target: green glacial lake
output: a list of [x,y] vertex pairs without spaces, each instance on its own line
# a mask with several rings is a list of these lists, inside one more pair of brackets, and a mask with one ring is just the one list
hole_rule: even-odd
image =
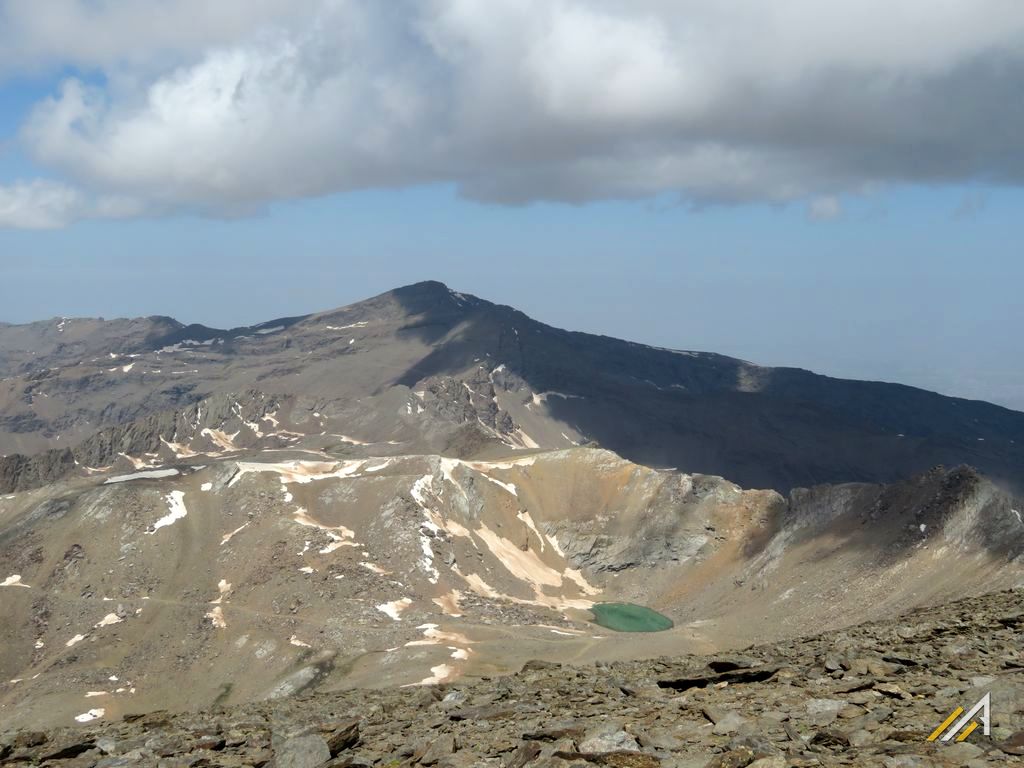
[[611,630],[621,632],[655,632],[671,629],[674,625],[673,621],[659,613],[643,606],[625,603],[600,603],[593,606],[590,610],[594,617],[594,623]]

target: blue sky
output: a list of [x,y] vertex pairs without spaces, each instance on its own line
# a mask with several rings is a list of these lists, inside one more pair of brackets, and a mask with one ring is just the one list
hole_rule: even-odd
[[[518,308],[547,323],[669,347],[714,350],[766,364],[797,365],[833,375],[899,381],[1024,409],[1024,313],[1020,218],[1024,196],[1013,172],[1023,156],[1019,137],[977,139],[978,126],[955,126],[962,134],[931,135],[924,119],[957,85],[928,72],[919,120],[894,123],[881,109],[852,135],[836,136],[848,115],[797,114],[792,85],[765,84],[763,96],[789,126],[777,146],[774,130],[734,126],[736,105],[701,116],[699,129],[715,135],[695,148],[692,104],[666,115],[660,101],[689,84],[672,79],[675,65],[624,50],[614,62],[645,86],[664,78],[666,88],[639,102],[566,79],[564,64],[541,80],[580,100],[567,116],[530,101],[528,87],[498,61],[477,69],[502,73],[499,89],[518,109],[495,121],[493,104],[474,115],[476,80],[404,49],[382,64],[358,47],[400,36],[377,18],[370,39],[349,41],[368,68],[344,79],[353,92],[312,88],[298,107],[289,99],[293,84],[257,80],[275,54],[250,41],[252,20],[224,13],[198,41],[169,31],[153,45],[160,57],[150,60],[116,36],[123,18],[82,18],[103,28],[113,50],[76,50],[40,19],[15,18],[42,41],[25,54],[29,70],[0,61],[0,321],[21,322],[51,317],[163,314],[219,326],[246,324],[340,305],[426,278]],[[251,127],[279,107],[308,112],[308,126],[269,122],[261,134]],[[288,5],[263,0],[264,27],[296,29]],[[256,94],[251,103],[223,102],[222,80],[236,77]],[[483,35],[478,25],[440,15],[445,34]],[[795,140],[834,118],[825,158],[821,138]],[[384,98],[364,85],[386,76],[396,84]],[[353,122],[353,106],[365,105],[374,121]],[[425,93],[447,104],[443,116],[419,97]],[[962,45],[997,45],[982,31]],[[914,74],[917,61],[882,62]],[[422,65],[404,82],[403,58]],[[707,82],[730,81],[708,64]],[[26,189],[39,178],[61,186]],[[761,54],[773,62],[783,56],[769,47]],[[666,36],[678,20],[665,11]],[[186,0],[165,5],[194,13]],[[858,74],[876,62],[853,62]],[[634,23],[623,10],[615,23]]]

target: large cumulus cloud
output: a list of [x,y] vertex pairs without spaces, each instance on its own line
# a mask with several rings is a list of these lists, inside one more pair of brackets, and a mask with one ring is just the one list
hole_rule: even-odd
[[[546,199],[571,202],[672,193],[694,203],[810,200],[812,216],[834,216],[837,196],[891,183],[987,182],[1017,184],[1024,180],[1024,6],[1017,0],[832,0],[455,0],[226,0],[222,3],[170,0],[135,2],[57,0],[66,21],[55,20],[51,3],[4,3],[0,47],[0,73],[24,67],[73,66],[104,77],[71,78],[31,112],[20,139],[38,164],[67,181],[69,194],[93,200],[66,205],[66,217],[189,210],[215,215],[239,215],[276,200],[367,188],[448,182],[473,199],[512,204]],[[74,28],[89,30],[89,42],[78,40]]]

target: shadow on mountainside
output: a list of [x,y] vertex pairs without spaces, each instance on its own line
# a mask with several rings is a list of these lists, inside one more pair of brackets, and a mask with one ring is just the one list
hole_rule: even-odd
[[1024,481],[1024,414],[986,403],[947,397],[903,385],[834,379],[798,369],[765,368],[721,355],[664,350],[611,338],[561,330],[544,325],[511,308],[451,292],[440,283],[423,283],[393,291],[393,296],[415,320],[402,329],[435,348],[394,382],[411,387],[426,376],[458,374],[476,364],[505,365],[524,379],[535,392],[562,392],[576,397],[548,399],[548,412],[602,445],[637,463],[723,476],[747,488],[772,488],[782,491],[824,483],[893,482],[939,465],[967,464],[1016,484]]

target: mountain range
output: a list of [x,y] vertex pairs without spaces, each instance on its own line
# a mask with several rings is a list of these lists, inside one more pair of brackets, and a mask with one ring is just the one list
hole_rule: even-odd
[[390,404],[413,398],[412,391],[440,388],[449,420],[466,423],[476,410],[489,436],[515,445],[560,448],[582,443],[600,445],[641,464],[723,476],[744,486],[779,490],[836,482],[893,482],[940,465],[968,464],[1014,488],[1024,482],[1024,413],[981,402],[947,397],[903,385],[835,379],[792,368],[771,368],[711,353],[671,350],[552,328],[509,308],[456,292],[434,281],[398,289],[338,310],[225,331],[159,317],[112,321],[64,319],[0,328],[0,455],[36,454],[43,450],[77,446],[101,430],[194,405],[213,396],[253,391],[294,398],[362,426],[366,439],[388,439],[443,450],[437,430]]
[[[836,380],[795,369],[768,368],[711,353],[668,350],[552,328],[515,311],[429,282],[402,288],[342,309],[226,331],[159,318],[108,321],[64,319],[0,329],[0,717],[6,726],[70,725],[160,709],[201,709],[360,687],[436,686],[512,673],[531,660],[586,663],[727,650],[888,617],[958,597],[1024,586],[1024,505],[1018,492],[1024,471],[1024,413],[891,384]],[[622,631],[599,616],[606,605],[635,616],[653,610],[663,632]]]

